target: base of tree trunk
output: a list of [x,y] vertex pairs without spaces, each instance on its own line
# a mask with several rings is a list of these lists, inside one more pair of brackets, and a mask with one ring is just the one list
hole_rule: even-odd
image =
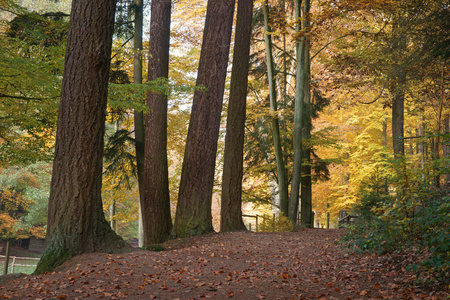
[[[41,259],[38,264],[34,274],[36,275],[51,271],[52,270],[66,261],[78,255],[85,253],[97,252],[116,253],[123,253],[131,251],[132,247],[113,231],[108,228],[103,236],[91,236],[88,241],[86,241],[81,244],[79,240],[69,240],[68,235],[66,234],[53,234],[53,238],[48,243]],[[86,247],[86,243],[93,245],[88,248]]]
[[185,224],[181,225],[179,221],[178,225],[176,222],[172,232],[172,237],[175,238],[182,238],[190,236],[195,236],[210,233],[215,231],[211,224],[205,223],[204,221],[191,219],[187,222]]

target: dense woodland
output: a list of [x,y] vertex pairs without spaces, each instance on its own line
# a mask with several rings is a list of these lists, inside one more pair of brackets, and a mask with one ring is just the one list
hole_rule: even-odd
[[120,251],[127,248],[127,240],[140,237],[141,246],[147,248],[173,238],[209,233],[246,230],[246,215],[265,215],[260,231],[287,231],[300,228],[337,228],[339,211],[358,216],[345,239],[354,250],[382,253],[420,249],[428,253],[421,263],[410,267],[422,271],[432,271],[445,281],[450,265],[449,217],[450,205],[450,84],[450,8],[447,1],[329,0],[177,0],[117,0],[32,1],[2,0],[0,4],[0,237],[5,240],[34,236],[47,238],[47,248],[36,272],[44,272],[81,253],[97,251]]

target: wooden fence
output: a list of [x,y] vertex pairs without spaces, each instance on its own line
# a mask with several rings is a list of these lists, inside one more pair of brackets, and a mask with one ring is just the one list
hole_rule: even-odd
[[[36,267],[38,262],[39,262],[40,258],[22,257],[10,256],[9,258],[8,269],[8,273],[25,273],[29,274],[33,272]],[[2,265],[4,265],[6,256],[0,255],[0,261]]]

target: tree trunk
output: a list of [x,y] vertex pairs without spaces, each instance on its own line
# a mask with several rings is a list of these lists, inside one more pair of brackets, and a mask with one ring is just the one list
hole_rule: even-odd
[[425,169],[426,159],[426,150],[425,152],[426,145],[424,141],[425,132],[425,128],[424,117],[422,116],[421,115],[422,123],[419,127],[419,135],[421,138],[420,146],[419,146],[421,157],[421,168],[424,169]]
[[[392,71],[391,78],[390,77],[391,83],[390,90],[392,97],[392,130],[393,138],[394,158],[397,160],[404,156],[405,152],[404,147],[404,104],[406,80],[406,72],[404,67],[400,65],[396,65]],[[392,50],[394,55],[394,59],[398,62],[400,62],[404,55],[406,49],[407,43],[405,34],[402,31],[402,18],[400,17],[395,22],[393,30],[392,43]]]
[[[387,146],[387,118],[384,118],[383,122],[382,123],[382,145],[385,149]],[[388,195],[389,191],[388,182],[388,180],[386,176],[383,179],[383,191],[385,195]]]
[[393,139],[394,155],[397,160],[404,155],[404,107],[404,91],[403,89],[406,83],[406,75],[404,71],[400,71],[396,80],[398,80],[398,90],[395,91],[392,101],[392,127]]
[[242,201],[243,154],[245,126],[247,89],[249,64],[250,42],[252,27],[252,22],[253,0],[238,0],[236,32],[235,37],[235,46],[234,50],[229,102],[227,118],[227,124],[225,141],[224,160],[222,182],[221,213],[221,219],[220,230],[223,232],[230,231],[247,230],[242,218],[242,210],[241,212]]
[[[172,228],[172,223],[170,211],[170,202],[168,172],[167,143],[167,95],[149,91],[147,99],[147,104],[150,111],[146,114],[145,151],[145,189],[144,196],[145,200],[142,204],[143,221],[144,229],[144,247],[152,244],[161,243],[168,239]],[[148,81],[150,82],[159,78],[168,78],[169,59],[171,8],[172,2],[165,0],[153,0],[151,6],[151,15],[149,53],[149,62]]]
[[[312,110],[311,101],[310,78],[311,69],[310,50],[310,42],[308,36],[305,36],[305,42],[304,53],[305,57],[304,61],[305,65],[304,81],[305,81],[303,105],[302,139],[302,143],[304,144],[302,171],[301,188],[301,209],[302,213],[301,218],[301,223],[303,227],[311,228],[313,227],[312,218],[312,181],[311,173],[312,169],[311,162],[311,150]],[[310,26],[309,22],[310,0],[305,0],[304,7],[303,29],[307,32]],[[296,213],[298,210],[298,203],[296,204],[297,208]]]
[[206,91],[196,91],[194,95],[192,110],[188,132],[182,170],[178,200],[173,235],[180,237],[202,234],[213,231],[211,209],[212,193],[214,180],[216,153],[223,99],[225,81],[227,73],[228,60],[235,0],[209,0],[207,6],[207,12],[196,86],[205,86]]
[[[134,110],[134,117],[135,143],[136,156],[137,172],[139,195],[139,230],[138,232],[139,246],[142,247],[144,234],[143,229],[141,206],[144,201],[144,169],[145,153],[144,155],[145,147],[145,138],[144,115],[142,111]],[[143,18],[143,0],[134,0],[135,19],[134,22],[135,29],[134,34],[134,74],[133,79],[135,84],[142,84],[143,79],[142,70],[143,66],[142,64]]]
[[101,197],[103,149],[104,145],[105,119],[112,37],[114,23],[115,1],[99,0],[74,0],[72,6],[59,111],[51,188],[48,211],[47,238],[46,249],[34,273],[42,273],[50,270],[76,255],[88,252],[105,252],[117,250],[126,244],[112,231],[104,216]]
[[272,136],[274,145],[277,170],[277,174],[280,197],[280,211],[286,216],[288,216],[288,186],[287,177],[283,155],[281,140],[277,108],[277,101],[275,79],[275,72],[272,51],[272,40],[270,35],[271,29],[269,25],[269,7],[268,0],[265,0],[263,5],[264,15],[265,39],[268,81],[269,85],[269,92],[270,106],[272,115],[271,118]]
[[[443,152],[443,158],[449,160],[450,158],[450,143],[448,138],[446,139],[444,139]],[[444,187],[448,190],[450,190],[450,173],[449,171],[446,175],[445,173],[445,180]],[[449,116],[446,116],[445,120],[444,118],[444,126],[445,134],[448,135],[450,131],[449,128]],[[447,167],[447,171],[450,166],[448,164]]]
[[[302,124],[304,105],[306,71],[305,73],[305,45],[306,39],[303,35],[301,39],[296,41],[296,58],[297,62],[296,73],[296,90],[294,106],[294,128],[293,149],[294,153],[292,177],[291,182],[291,190],[289,202],[289,212],[290,210],[289,219],[295,224],[297,217],[298,205],[300,194],[301,174],[302,166]],[[301,33],[301,27],[300,19],[302,15],[301,10],[301,0],[296,0],[295,3],[296,31],[296,35]],[[304,213],[302,210],[302,216]]]

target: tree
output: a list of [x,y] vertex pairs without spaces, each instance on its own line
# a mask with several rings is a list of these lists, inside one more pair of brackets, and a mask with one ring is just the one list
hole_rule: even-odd
[[[139,204],[140,202],[139,211],[139,246],[143,246],[143,228],[142,220],[141,205],[144,201],[144,173],[145,151],[145,137],[144,116],[144,112],[134,109],[134,116],[135,144],[136,157],[137,173],[139,193]],[[143,67],[142,62],[143,38],[142,40],[143,32],[143,0],[134,0],[134,44],[133,42],[134,49],[133,72],[133,82],[136,84],[142,84],[143,78],[142,71]]]
[[[304,64],[305,62],[304,71],[304,84],[303,109],[302,132],[302,141],[303,145],[302,154],[302,158],[303,162],[302,167],[301,196],[301,222],[302,226],[311,228],[313,227],[312,214],[312,163],[311,158],[312,154],[311,132],[312,128],[312,113],[313,115],[311,97],[311,71],[310,42],[309,32],[310,28],[309,13],[310,15],[310,0],[305,0],[304,5],[304,9],[303,28],[306,32],[304,52]],[[294,211],[297,213],[298,209]]]
[[[7,23],[2,21],[0,27],[5,25],[5,31],[0,40],[0,100],[0,165],[20,164],[42,160],[51,160],[56,124],[60,86],[63,64],[65,38],[67,33],[68,23],[63,17],[59,18],[50,14],[24,13],[22,8],[13,8],[17,16]],[[12,8],[7,6],[6,10]]]
[[404,149],[404,109],[405,93],[407,76],[405,68],[402,62],[402,58],[404,57],[407,45],[407,38],[403,28],[404,26],[404,20],[402,16],[395,16],[392,26],[391,41],[391,50],[393,54],[393,60],[398,63],[391,68],[389,79],[389,90],[391,94],[392,102],[392,132],[394,155],[397,160],[405,154]]
[[275,150],[275,156],[277,168],[277,172],[281,212],[286,216],[288,215],[289,204],[288,193],[288,185],[287,176],[283,154],[280,131],[277,103],[275,75],[275,68],[273,60],[272,47],[273,49],[272,39],[270,34],[271,30],[269,23],[269,5],[268,0],[266,0],[263,4],[264,23],[266,55],[267,67],[267,73],[269,88],[269,97],[271,113],[271,123],[272,137]]
[[[144,232],[144,247],[150,244],[161,243],[167,239],[172,229],[172,223],[170,211],[170,205],[167,152],[167,95],[163,93],[158,93],[150,91],[146,100],[150,111],[146,114],[145,150],[144,201],[141,206],[143,218]],[[172,2],[165,0],[153,0],[151,7],[150,41],[149,54],[149,61],[148,82],[161,78],[168,79],[169,57],[169,49],[171,10]]]
[[238,0],[236,32],[235,37],[235,46],[233,56],[233,62],[227,120],[227,127],[226,131],[222,185],[221,208],[221,222],[220,227],[222,232],[226,231],[245,230],[246,228],[242,220],[242,213],[241,209],[242,201],[243,154],[245,126],[246,104],[248,77],[250,46],[250,40],[252,28],[252,22],[253,0]]
[[211,211],[211,205],[218,137],[228,59],[235,0],[224,0],[220,1],[208,0],[207,10],[200,61],[196,86],[205,86],[205,91],[196,91],[194,96],[184,158],[174,227],[173,231],[174,235],[181,237],[200,234],[213,231]]
[[103,146],[104,138],[108,80],[115,7],[115,1],[97,0],[93,1],[75,0],[72,4],[72,13],[70,21],[57,129],[55,151],[49,205],[46,248],[35,272],[40,273],[50,270],[73,256],[87,252],[117,250],[125,246],[124,241],[112,231],[103,214],[101,194]]
[[[306,37],[302,36],[296,43],[296,56],[297,60],[296,75],[296,89],[295,100],[294,123],[294,161],[291,185],[291,191],[289,205],[289,219],[293,222],[295,222],[297,217],[298,205],[301,181],[302,159],[302,121],[303,117],[305,90],[305,55]],[[296,27],[296,33],[300,35],[301,31],[301,0],[296,0],[295,5]]]

